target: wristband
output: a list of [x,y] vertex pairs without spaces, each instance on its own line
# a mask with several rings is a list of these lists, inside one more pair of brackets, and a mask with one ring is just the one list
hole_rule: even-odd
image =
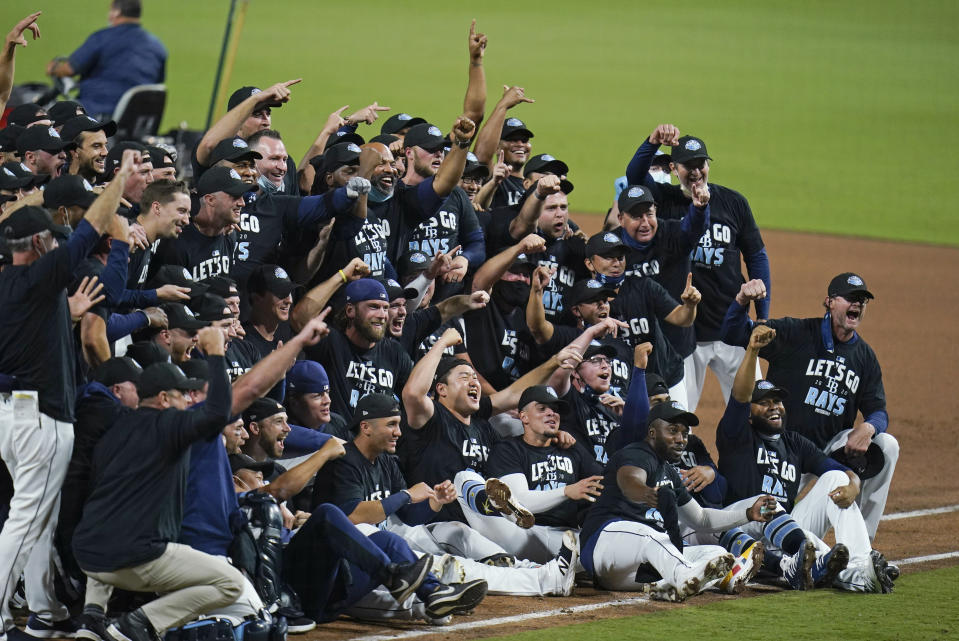
[[404,490],[391,495],[380,501],[384,514],[388,516],[393,513],[412,502],[411,496],[409,492]]
[[456,141],[455,144],[461,149],[468,149],[471,143],[471,140],[467,140],[465,141]]
[[538,191],[534,191],[534,196],[535,196],[537,200],[543,201],[547,198],[545,196],[541,196]]
[[348,280],[343,270],[341,268],[338,272],[342,279],[343,283],[344,284],[348,283]]

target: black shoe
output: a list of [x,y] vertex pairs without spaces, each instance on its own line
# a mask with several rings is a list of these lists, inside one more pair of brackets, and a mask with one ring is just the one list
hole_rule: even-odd
[[899,579],[900,575],[900,570],[899,566],[887,562],[886,575],[891,582]]
[[877,550],[872,550],[870,554],[870,559],[877,578],[877,588],[876,592],[885,593],[892,593],[894,588],[893,580],[890,576],[889,570],[889,566],[882,553]]
[[433,557],[429,554],[425,554],[415,562],[396,566],[385,585],[397,602],[401,604],[421,585],[431,569]]
[[106,633],[109,641],[160,641],[159,637],[142,610],[138,608],[119,617],[107,626]]
[[26,626],[24,631],[32,637],[43,639],[62,638],[76,638],[79,627],[79,621],[73,617],[50,623],[40,618],[34,613],[30,613]]
[[109,637],[107,631],[107,620],[105,615],[99,607],[93,608],[86,606],[82,614],[77,617],[80,626],[76,634],[76,638],[86,639],[88,641],[109,641]]
[[454,614],[462,614],[473,610],[485,597],[488,586],[486,580],[478,579],[471,582],[451,585],[442,585],[427,596],[425,607],[428,616],[435,619]]
[[316,622],[312,619],[303,615],[304,616],[292,617],[287,617],[287,630],[288,634],[304,634],[316,628]]

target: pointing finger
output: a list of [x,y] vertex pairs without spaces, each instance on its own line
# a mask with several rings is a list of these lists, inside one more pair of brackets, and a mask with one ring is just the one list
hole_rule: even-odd
[[692,285],[692,274],[690,271],[687,276],[686,287],[687,291]]
[[283,87],[288,87],[301,82],[303,78],[298,78],[296,79],[287,81],[283,83]]
[[469,32],[470,36],[476,35],[475,34],[475,27],[476,21],[474,18],[471,23]]

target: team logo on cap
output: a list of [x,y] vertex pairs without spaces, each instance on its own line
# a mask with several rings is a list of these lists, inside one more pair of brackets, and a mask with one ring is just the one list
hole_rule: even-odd
[[524,123],[520,120],[516,118],[510,118],[506,121],[506,125],[510,127],[523,127]]
[[553,398],[558,398],[557,394],[554,389],[550,386],[545,386],[545,390],[546,394]]
[[847,284],[858,287],[863,286],[863,282],[862,279],[855,275],[851,275],[847,280]]
[[185,279],[192,281],[192,277],[191,273],[185,268],[184,267],[182,273]]
[[419,264],[427,262],[427,257],[424,253],[416,252],[411,255],[409,259],[411,263],[415,263]]
[[288,279],[288,275],[282,267],[276,267],[274,271],[274,277],[282,279]]
[[687,151],[697,151],[702,148],[702,144],[697,140],[693,139],[686,142],[684,146]]
[[541,160],[545,162],[551,162],[555,160],[556,159],[552,156],[548,154],[544,154],[541,156]]
[[441,132],[438,127],[434,126],[430,126],[427,130],[428,133],[432,136],[442,136]]
[[261,93],[261,90],[259,88],[255,88],[255,87],[251,89],[250,94],[251,96],[256,94]]
[[670,404],[674,409],[681,411],[685,411],[685,408],[677,401],[671,401]]
[[603,241],[610,243],[615,243],[619,241],[618,236],[611,232],[607,232],[603,237]]
[[244,140],[240,138],[234,138],[233,142],[232,143],[234,147],[239,148],[248,148],[248,143]]
[[86,191],[94,191],[92,185],[85,179],[83,179],[83,186]]
[[645,192],[642,188],[638,187],[632,187],[627,193],[628,198],[637,198],[643,196]]
[[525,253],[521,253],[516,256],[516,260],[526,260],[527,258],[526,254]]
[[195,316],[191,309],[188,307],[184,306],[184,311],[189,317],[194,318],[195,318]]
[[59,139],[60,137],[59,133],[52,127],[49,127],[48,130],[49,135],[52,137]]
[[602,288],[602,283],[594,279],[591,279],[587,281],[586,286],[587,288],[594,289]]
[[351,152],[356,153],[360,153],[361,151],[360,147],[356,145],[357,144],[351,142],[346,145],[346,149],[347,149]]
[[20,165],[20,166],[24,171],[32,173],[30,169],[25,164],[21,162]]
[[13,176],[15,177],[15,174],[9,169],[5,167],[4,166],[3,170],[6,175]]
[[405,121],[413,119],[412,118],[412,116],[406,113],[401,113],[397,115],[397,119],[401,121]]
[[478,159],[473,152],[467,152],[466,156],[468,161],[475,162],[479,162]]
[[770,382],[766,380],[762,380],[757,383],[756,387],[761,390],[766,390],[773,389],[775,386]]
[[95,119],[87,115],[83,116],[86,118],[88,122],[96,124],[98,124],[98,121]]
[[241,176],[237,173],[235,169],[230,169],[230,177],[236,180],[241,180]]

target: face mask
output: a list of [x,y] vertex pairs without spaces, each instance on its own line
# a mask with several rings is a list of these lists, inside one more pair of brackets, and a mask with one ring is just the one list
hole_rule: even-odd
[[655,169],[650,169],[649,174],[656,183],[663,184],[671,184],[671,174],[667,172],[661,170]]
[[368,195],[368,200],[375,203],[380,203],[384,202],[388,200],[392,197],[393,193],[386,193],[378,189],[374,184],[371,189]]
[[282,191],[282,186],[277,186],[271,182],[263,176],[260,176],[257,181],[258,185],[267,193],[274,194]]
[[500,281],[494,286],[493,293],[494,297],[501,301],[504,305],[510,308],[523,307],[527,304],[529,297],[530,289],[530,285],[521,281],[512,282],[504,281]]
[[610,276],[598,273],[594,277],[594,279],[605,285],[616,288],[618,288],[624,280],[626,275],[624,273],[618,276]]

